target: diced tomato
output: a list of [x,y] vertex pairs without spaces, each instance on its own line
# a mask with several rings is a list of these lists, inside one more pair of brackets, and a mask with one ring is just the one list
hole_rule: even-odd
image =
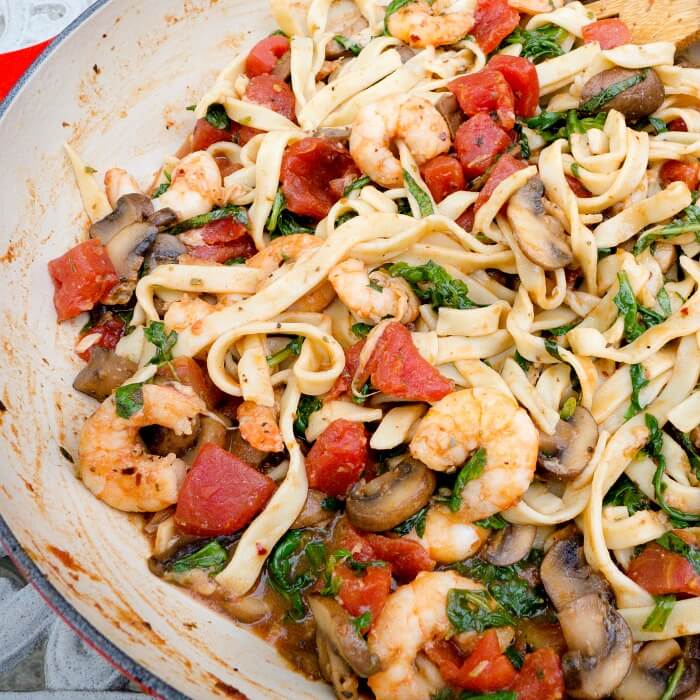
[[484,173],[496,160],[499,154],[506,150],[511,144],[511,140],[507,132],[498,126],[488,114],[479,113],[460,125],[455,137],[454,146],[463,169],[466,179],[470,180]]
[[421,173],[432,195],[436,202],[442,201],[445,197],[454,192],[465,189],[465,179],[461,165],[455,157],[444,155],[440,155],[425,163],[421,168]]
[[174,359],[170,362],[159,367],[156,375],[172,381],[174,371],[178,382],[192,388],[197,395],[204,401],[208,409],[212,410],[225,395],[216,387],[197,361],[188,357],[181,356]]
[[289,41],[286,37],[279,35],[273,35],[265,38],[258,42],[251,50],[246,59],[246,73],[250,78],[271,72],[280,58],[291,49]]
[[473,205],[471,205],[457,218],[456,223],[466,231],[471,232],[473,228],[474,224],[475,214]]
[[291,211],[297,214],[322,219],[337,200],[341,198],[345,187],[361,174],[347,149],[336,141],[324,138],[308,137],[293,144],[286,149],[281,166],[281,184],[287,207]]
[[500,72],[508,83],[514,95],[514,104],[515,114],[522,117],[531,117],[535,115],[539,99],[539,82],[536,68],[532,62],[521,57],[498,54],[489,61],[487,68]]
[[345,549],[351,552],[355,560],[365,562],[373,560],[376,558],[375,552],[364,537],[353,527],[347,518],[341,518],[338,522],[333,533],[333,541],[336,548]]
[[79,244],[60,257],[48,262],[48,269],[54,284],[54,302],[59,322],[75,317],[84,311],[88,311],[118,283],[118,277],[114,267],[103,245],[96,238]]
[[241,257],[247,259],[257,252],[253,239],[247,234],[229,243],[213,245],[203,245],[190,247],[188,251],[189,255],[201,259],[209,261],[222,263],[232,259]]
[[550,648],[543,648],[526,655],[522,666],[511,688],[516,694],[517,700],[562,700],[565,696],[564,678],[560,659],[556,651]]
[[695,570],[690,562],[680,554],[671,552],[655,543],[651,543],[635,558],[631,562],[627,571],[628,576],[646,590],[653,595],[665,595],[675,593],[681,593],[693,595],[700,595],[700,576]]
[[306,456],[306,467],[310,487],[333,496],[344,496],[352,485],[359,479],[366,465],[368,457],[368,442],[367,433],[363,424],[341,419],[332,422],[318,438]]
[[526,168],[527,164],[523,161],[515,158],[509,154],[504,154],[497,162],[480,192],[478,197],[474,205],[476,211],[487,202],[490,197],[499,184],[508,177],[519,170]]
[[196,151],[205,150],[214,143],[224,141],[228,142],[232,141],[237,126],[232,122],[230,129],[220,129],[213,126],[208,122],[206,118],[199,118],[195,124],[191,141],[191,150]]
[[693,163],[671,160],[667,160],[662,166],[659,174],[663,185],[666,186],[672,182],[677,181],[681,181],[686,183],[691,191],[697,188],[700,176],[700,165],[697,163]]
[[578,197],[585,198],[593,196],[583,185],[578,179],[570,175],[566,174],[565,177],[570,187],[574,194]]
[[99,339],[83,352],[77,353],[79,357],[85,361],[89,361],[93,348],[100,347],[113,350],[125,332],[125,326],[124,321],[116,317],[112,317],[100,324],[94,326],[80,335],[81,339],[89,335],[100,335]]
[[215,245],[225,243],[229,243],[243,237],[247,232],[247,228],[235,218],[231,217],[208,223],[200,229],[201,237],[205,244],[210,245]]
[[611,49],[631,42],[631,32],[625,22],[617,18],[609,18],[600,20],[583,26],[582,31],[584,43],[598,42],[602,50]]
[[238,143],[241,147],[245,145],[253,138],[259,134],[264,133],[264,131],[253,127],[242,125],[240,128],[238,135]]
[[271,74],[265,74],[252,77],[246,88],[245,99],[250,102],[264,106],[274,111],[292,121],[295,119],[295,97],[289,85],[280,78]]
[[483,112],[495,112],[502,126],[507,129],[513,128],[515,122],[514,103],[515,99],[511,87],[502,73],[486,68],[484,70],[454,79],[447,86],[457,99],[461,109],[466,115],[471,116]]
[[411,581],[422,571],[432,571],[436,564],[419,542],[411,539],[401,538],[392,538],[370,533],[366,533],[365,538],[376,554],[376,558],[391,563],[394,575],[398,578],[405,581]]
[[437,401],[453,391],[454,385],[421,356],[413,343],[410,333],[406,327],[396,321],[387,325],[378,341],[365,369],[365,373],[371,377],[371,383],[373,387],[383,393],[411,401]]
[[676,118],[668,123],[667,126],[668,130],[672,131],[687,132],[688,130],[687,126],[685,122],[682,118]]
[[516,29],[521,19],[518,11],[510,7],[507,0],[478,0],[475,15],[475,23],[472,32],[477,42],[485,53],[489,53],[498,47],[503,39]]
[[428,643],[423,650],[426,655],[438,668],[444,680],[449,684],[453,684],[459,672],[463,659],[456,648],[451,642],[444,640],[435,640]]
[[275,490],[274,481],[229,452],[211,443],[201,448],[180,489],[175,515],[176,524],[187,533],[199,536],[215,536],[233,533],[247,525],[263,508]]
[[371,613],[373,623],[377,619],[390,593],[392,579],[390,566],[369,566],[362,572],[355,572],[345,564],[341,563],[335,567],[333,574],[340,580],[340,585],[338,597],[342,605],[352,616],[356,617],[368,611]]
[[328,401],[337,399],[344,394],[350,389],[353,378],[358,368],[360,355],[366,341],[363,339],[352,346],[345,351],[345,362],[344,369],[327,395],[324,400]]

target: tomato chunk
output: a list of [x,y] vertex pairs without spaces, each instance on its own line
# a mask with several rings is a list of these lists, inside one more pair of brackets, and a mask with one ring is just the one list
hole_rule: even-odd
[[257,135],[265,132],[262,130],[247,126],[244,125],[240,127],[238,135],[238,144],[242,146],[246,145],[249,141]]
[[583,185],[578,179],[570,175],[566,174],[565,177],[570,187],[574,194],[578,197],[585,198],[593,196]]
[[485,53],[489,53],[498,47],[502,40],[518,27],[520,19],[518,11],[510,7],[507,0],[478,0],[475,15],[475,23],[472,32],[477,42]]
[[526,168],[527,164],[523,161],[515,158],[509,154],[505,154],[500,158],[491,172],[478,197],[474,205],[476,211],[487,202],[490,197],[499,184],[508,177],[519,170]]
[[200,245],[189,248],[188,253],[192,256],[204,260],[221,263],[240,257],[247,259],[257,252],[253,239],[247,234],[230,243],[226,243],[213,245]]
[[317,439],[306,457],[306,468],[310,486],[333,496],[344,496],[352,485],[359,479],[367,463],[368,457],[368,437],[363,424],[341,419],[332,422]]
[[686,183],[690,190],[696,190],[700,177],[700,165],[697,163],[692,163],[680,161],[668,160],[662,166],[660,170],[660,178],[665,187],[673,181],[681,181]]
[[201,448],[181,487],[175,514],[175,520],[178,526],[188,533],[199,536],[215,536],[233,533],[247,525],[263,508],[275,490],[275,484],[271,479],[226,450],[210,443]]
[[250,102],[264,106],[274,111],[292,121],[295,119],[295,97],[289,85],[280,78],[270,74],[264,74],[253,77],[247,85],[245,93],[245,99]]
[[436,563],[418,541],[404,538],[394,538],[368,533],[365,538],[376,554],[376,558],[391,563],[394,575],[398,578],[405,581],[411,581],[422,571],[433,571]]
[[228,142],[232,141],[237,126],[232,121],[230,129],[220,129],[213,126],[208,122],[206,118],[199,118],[195,124],[191,140],[191,151],[205,150],[214,143],[224,141]]
[[344,394],[350,389],[353,378],[358,368],[360,355],[365,343],[364,339],[349,348],[345,351],[345,363],[344,368],[331,390],[324,400],[334,400]]
[[631,33],[625,22],[617,18],[609,18],[600,20],[583,26],[582,31],[584,43],[598,42],[603,50],[614,48],[631,42]]
[[54,302],[59,322],[75,317],[84,311],[88,311],[118,283],[118,277],[114,267],[103,245],[96,238],[79,244],[60,257],[48,262],[48,269],[54,284]]
[[291,49],[289,41],[286,37],[279,35],[274,35],[265,38],[258,42],[251,50],[246,59],[246,73],[250,78],[271,72],[280,58]]
[[201,238],[206,245],[213,245],[232,242],[244,236],[247,232],[247,228],[239,221],[232,217],[208,223],[200,229]]
[[543,648],[526,655],[521,669],[511,688],[516,694],[518,700],[563,700],[565,693],[564,678],[560,659],[556,651],[550,648]]
[[372,386],[380,392],[400,398],[415,401],[437,401],[452,392],[453,384],[419,354],[406,327],[396,321],[388,324],[378,341],[365,369],[371,377]]
[[695,570],[690,562],[680,554],[671,552],[655,543],[651,543],[644,548],[640,555],[632,560],[627,571],[628,576],[646,590],[653,595],[665,595],[673,593],[680,593],[694,595],[700,595],[700,576]]
[[86,361],[89,361],[93,348],[100,347],[111,350],[115,348],[125,331],[125,322],[116,317],[111,317],[103,322],[90,328],[81,334],[80,339],[90,335],[100,335],[99,339],[94,342],[83,352],[77,353],[80,358]]
[[687,126],[685,122],[682,118],[676,118],[668,123],[667,126],[668,130],[673,131],[687,132],[688,130]]
[[347,518],[341,518],[338,522],[333,533],[333,542],[336,548],[345,549],[351,552],[355,560],[365,562],[371,561],[376,559],[375,552],[369,544],[366,538],[361,535],[351,524]]
[[197,395],[204,401],[208,409],[212,410],[225,395],[215,386],[207,374],[196,360],[185,356],[175,358],[170,362],[158,368],[157,375],[166,379],[172,381],[174,371],[178,382],[192,388]]
[[372,616],[372,622],[376,621],[390,593],[392,579],[390,566],[369,566],[362,572],[354,572],[347,564],[341,563],[335,567],[333,574],[340,580],[340,587],[338,593],[339,601],[350,614],[355,617],[369,611]]
[[326,215],[333,204],[342,197],[345,186],[358,177],[360,172],[347,149],[336,141],[322,138],[308,137],[293,144],[287,148],[283,157],[281,169],[281,185],[288,209],[296,214],[321,219]]
[[463,171],[459,161],[455,157],[444,155],[440,155],[425,163],[421,168],[421,173],[432,195],[436,202],[442,201],[445,197],[454,192],[465,189],[465,180]]
[[487,68],[478,72],[457,78],[449,83],[447,87],[455,96],[463,112],[468,116],[472,116],[482,112],[495,112],[501,124],[507,129],[513,128],[515,122],[514,103],[515,98],[512,89],[503,74],[497,71]]
[[506,150],[511,144],[511,140],[507,132],[498,126],[488,114],[478,113],[460,126],[455,136],[454,146],[463,169],[465,177],[470,180],[484,173],[496,160],[499,154]]
[[471,232],[473,228],[474,224],[475,214],[473,205],[471,205],[456,219],[456,223],[466,231]]
[[524,58],[499,54],[495,56],[489,61],[487,68],[501,73],[509,85],[514,95],[514,104],[515,114],[522,117],[531,117],[535,115],[539,99],[539,82],[536,68],[532,62]]

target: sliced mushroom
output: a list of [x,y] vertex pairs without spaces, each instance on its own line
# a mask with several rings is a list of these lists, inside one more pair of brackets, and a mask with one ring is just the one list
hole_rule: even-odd
[[444,93],[439,99],[435,105],[438,111],[444,118],[448,126],[452,139],[454,139],[457,132],[464,119],[464,115],[460,108],[456,97],[451,93]]
[[331,140],[344,141],[349,139],[351,131],[350,127],[319,127],[312,132],[314,136]]
[[559,420],[554,435],[540,434],[538,464],[549,473],[559,479],[572,479],[582,472],[588,464],[594,452],[598,437],[598,425],[589,411],[579,405],[569,420]]
[[307,493],[307,497],[303,508],[290,528],[295,529],[316,526],[332,518],[333,512],[323,508],[323,503],[326,498],[325,494],[319,491],[310,488]]
[[160,209],[156,211],[148,218],[148,222],[155,226],[160,230],[168,229],[178,223],[178,216],[174,210],[166,207],[167,208]]
[[436,482],[434,474],[422,463],[412,459],[405,459],[395,468],[365,483],[360,482],[354,486],[346,502],[346,513],[352,524],[363,530],[378,532],[391,529],[418,511],[427,504],[435,488]]
[[144,264],[147,272],[150,272],[160,265],[177,263],[179,256],[187,253],[187,247],[175,236],[167,234],[157,234],[151,247],[148,253],[145,257]]
[[354,700],[359,697],[358,693],[359,685],[358,678],[347,663],[334,649],[326,636],[317,630],[316,639],[319,665],[323,678],[332,684],[337,698],[342,698],[346,700]]
[[[196,441],[186,454],[184,454],[183,459],[186,463],[192,465],[202,447],[207,444],[214,444],[225,449],[228,439],[228,430],[220,421],[209,415],[200,415],[199,428]],[[193,433],[195,432],[193,427]]]
[[414,49],[406,45],[402,44],[396,47],[395,48],[401,59],[402,63],[406,63],[410,60],[417,54],[417,50]]
[[634,660],[626,677],[613,693],[614,700],[657,700],[663,695],[670,672],[665,670],[666,666],[678,659],[681,653],[680,645],[674,640],[665,640],[644,645],[635,656]]
[[528,555],[531,549],[537,533],[537,527],[530,525],[516,525],[510,524],[496,532],[490,539],[484,551],[484,558],[491,563],[498,566],[506,566],[516,563]]
[[137,365],[129,359],[116,355],[114,351],[99,347],[93,347],[90,354],[90,359],[88,363],[75,378],[73,385],[75,389],[96,399],[102,401],[112,394],[112,392],[130,378],[136,371]]
[[554,270],[566,267],[573,262],[573,255],[568,239],[560,222],[555,218],[545,212],[543,200],[544,187],[541,179],[535,176],[510,197],[507,209],[507,216],[522,252],[529,260],[546,270]]
[[270,453],[256,449],[249,444],[241,435],[239,430],[232,430],[229,435],[229,443],[228,450],[241,459],[250,465],[258,468],[269,455]]
[[93,224],[90,229],[90,238],[97,238],[103,245],[107,245],[112,238],[124,228],[134,223],[146,221],[154,212],[152,202],[147,196],[136,193],[122,195],[118,200],[115,209],[107,216]]
[[173,430],[157,425],[147,426],[141,429],[140,434],[146,445],[149,452],[156,455],[163,456],[173,453],[180,458],[197,443],[199,434],[201,421],[198,415],[192,421],[192,430],[190,434],[184,434],[178,435]]
[[379,659],[371,653],[364,638],[360,636],[355,628],[349,615],[340,604],[333,599],[318,595],[311,595],[308,600],[316,622],[318,632],[325,636],[333,649],[341,656],[358,676],[365,678],[378,671]]

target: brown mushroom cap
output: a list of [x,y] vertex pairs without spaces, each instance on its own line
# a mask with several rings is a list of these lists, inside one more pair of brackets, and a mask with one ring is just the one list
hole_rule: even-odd
[[395,468],[365,483],[360,482],[354,486],[346,502],[346,513],[351,523],[360,529],[373,532],[379,532],[391,529],[418,511],[428,503],[436,484],[435,476],[425,465],[416,460],[407,458]]
[[156,235],[153,244],[145,258],[144,263],[148,272],[150,272],[160,265],[177,263],[179,256],[187,253],[187,247],[175,236],[160,233]]
[[149,452],[156,455],[163,456],[173,453],[180,458],[196,444],[200,429],[200,417],[196,416],[191,420],[192,426],[191,433],[178,435],[172,430],[159,425],[152,425],[144,427],[140,430],[140,434]]
[[464,114],[459,107],[456,97],[451,93],[443,93],[436,103],[435,107],[445,120],[448,126],[452,139],[455,138],[457,131],[464,120]]
[[102,401],[112,394],[112,392],[120,386],[134,374],[137,368],[136,364],[126,358],[116,355],[114,351],[98,346],[91,349],[89,363],[78,373],[72,385],[75,389],[96,399]]
[[515,563],[528,556],[537,533],[537,527],[530,525],[517,525],[509,524],[504,528],[498,531],[490,538],[483,555],[486,560],[497,566],[507,566]]
[[540,434],[538,464],[553,476],[560,479],[572,479],[582,472],[588,464],[594,452],[598,437],[598,425],[589,411],[579,405],[569,420],[559,420],[554,435]]
[[314,489],[309,489],[307,493],[307,497],[303,508],[293,523],[291,527],[293,529],[303,528],[315,526],[327,521],[333,516],[333,512],[323,508],[323,503],[327,495]]
[[554,270],[566,267],[573,262],[573,256],[569,241],[560,222],[552,216],[546,214],[543,201],[544,186],[540,177],[534,176],[510,197],[507,209],[507,216],[522,252],[529,260],[547,270]]
[[129,193],[119,198],[113,211],[105,217],[90,226],[90,237],[98,239],[103,245],[107,245],[116,234],[124,228],[134,223],[146,221],[154,212],[152,202],[147,196],[136,193]]

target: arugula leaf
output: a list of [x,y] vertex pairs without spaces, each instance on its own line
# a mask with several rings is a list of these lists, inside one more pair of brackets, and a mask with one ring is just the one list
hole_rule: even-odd
[[687,455],[691,468],[696,476],[696,477],[700,477],[700,454],[695,447],[695,446],[688,433],[682,433],[672,426],[669,426],[669,430],[675,440],[681,444]]
[[640,235],[633,249],[633,254],[638,255],[646,249],[654,240],[673,238],[686,233],[696,232],[696,240],[700,240],[700,207],[696,204],[692,204],[684,209],[682,217],[673,220],[672,223],[660,228]]
[[343,197],[347,197],[352,191],[360,189],[372,182],[368,176],[362,176],[350,183],[344,188],[343,193]]
[[605,496],[603,501],[604,505],[619,506],[625,506],[630,516],[634,515],[638,511],[649,509],[650,502],[637,486],[627,475],[623,473],[608,491]]
[[403,169],[403,177],[409,193],[414,199],[418,205],[419,211],[422,218],[436,213],[435,211],[431,197],[416,181],[408,171],[409,170]]
[[302,395],[297,408],[293,426],[295,434],[300,438],[305,439],[305,434],[308,424],[310,414],[320,410],[322,406],[322,401],[315,396]]
[[177,573],[181,573],[195,568],[200,569],[206,569],[210,570],[210,575],[215,575],[225,568],[228,556],[225,548],[216,540],[212,540],[199,549],[187,555],[175,559],[168,567],[170,571]]
[[642,411],[644,407],[640,403],[640,392],[642,388],[649,384],[644,367],[640,364],[634,364],[630,366],[630,375],[632,386],[632,392],[630,405],[624,415],[624,421],[628,420]]
[[534,117],[523,120],[528,127],[536,131],[548,144],[560,138],[569,139],[573,133],[584,133],[592,128],[603,129],[607,115],[604,111],[596,115],[580,117],[576,109],[558,112],[550,112],[544,111]]
[[396,12],[400,9],[414,0],[391,0],[391,2],[387,5],[385,10],[384,29],[384,34],[387,36],[391,36],[388,26],[388,19],[390,15]]
[[454,628],[459,632],[473,631],[482,632],[490,628],[513,625],[515,620],[488,592],[463,589],[449,589],[447,597],[447,617]]
[[368,610],[363,613],[359,616],[352,618],[352,623],[359,637],[363,635],[363,630],[367,629],[371,626],[372,618],[372,613]]
[[516,350],[514,357],[515,362],[520,366],[523,371],[527,374],[532,364],[532,362],[523,357],[520,353]]
[[128,419],[143,408],[144,402],[142,390],[142,383],[134,383],[119,387],[115,392],[115,409],[118,416],[124,419]]
[[303,336],[296,336],[293,340],[288,343],[284,348],[273,354],[266,357],[267,364],[272,367],[276,366],[293,356],[297,356],[301,353],[301,348],[305,339]]
[[223,105],[217,103],[213,103],[207,109],[206,115],[205,117],[208,123],[215,128],[225,130],[230,128],[231,122]]
[[639,322],[637,318],[638,308],[636,298],[628,279],[626,272],[620,271],[617,275],[619,286],[619,290],[614,298],[614,302],[624,319],[624,338],[628,343],[633,341],[641,335],[645,329]]
[[700,549],[687,544],[682,538],[670,531],[665,533],[654,542],[669,551],[683,556],[693,567],[696,573],[700,574]]
[[461,469],[458,474],[453,487],[452,494],[447,505],[452,512],[458,512],[462,504],[462,493],[467,483],[479,477],[485,468],[486,458],[486,452],[484,448],[479,448],[470,458]]
[[408,535],[414,528],[419,538],[423,537],[425,530],[425,525],[428,509],[427,505],[398,525],[393,528],[393,532],[401,536]]
[[670,700],[674,695],[677,686],[685,670],[685,661],[683,657],[681,657],[678,662],[673,672],[667,682],[664,692],[658,700]]
[[567,31],[553,24],[546,24],[531,31],[527,31],[519,27],[504,40],[505,45],[511,45],[517,43],[522,44],[521,56],[529,59],[534,63],[550,58],[563,55],[564,51],[560,43],[567,35]]
[[227,205],[223,207],[215,209],[208,213],[196,216],[181,222],[166,230],[165,232],[171,235],[176,235],[189,230],[199,228],[213,222],[228,218],[234,218],[245,226],[249,223],[246,209],[236,205]]
[[425,265],[412,266],[404,262],[398,262],[389,266],[388,271],[392,277],[402,277],[407,280],[420,300],[425,303],[431,303],[434,309],[442,307],[461,309],[478,308],[477,304],[468,297],[468,286],[461,280],[453,278],[444,268],[432,261],[428,261]]
[[364,323],[359,323],[359,322],[352,325],[351,328],[352,333],[358,337],[363,338],[367,336],[374,326]]
[[177,331],[172,331],[166,334],[164,322],[153,322],[144,329],[144,335],[149,342],[156,346],[156,354],[149,360],[149,364],[160,365],[173,360],[172,350],[177,342],[178,336]]
[[647,76],[647,70],[642,70],[641,72],[610,85],[598,93],[587,100],[579,106],[579,110],[588,113],[597,112],[605,105],[621,93],[645,80]]
[[346,37],[342,35],[335,35],[334,40],[346,50],[350,52],[354,56],[358,56],[363,49],[357,43]]
[[664,630],[667,621],[675,605],[676,601],[675,597],[671,595],[669,596],[654,596],[655,603],[654,607],[644,623],[642,629],[646,631],[656,632],[660,632]]
[[496,530],[504,529],[508,526],[508,522],[499,514],[496,514],[484,519],[476,521],[473,524],[479,527]]

